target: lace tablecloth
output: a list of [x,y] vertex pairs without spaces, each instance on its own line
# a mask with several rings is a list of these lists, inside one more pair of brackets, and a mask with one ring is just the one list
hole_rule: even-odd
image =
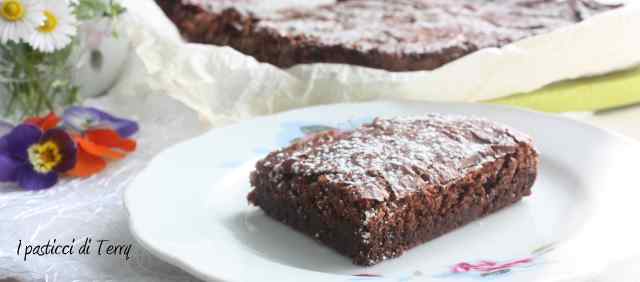
[[[132,237],[129,231],[126,212],[122,200],[123,192],[130,181],[156,153],[170,145],[203,132],[206,128],[194,112],[165,96],[139,96],[133,97],[110,96],[88,102],[123,116],[132,117],[140,122],[142,130],[137,137],[139,144],[138,150],[123,161],[112,163],[108,169],[97,176],[84,180],[73,180],[64,182],[51,189],[38,192],[25,192],[13,186],[0,183],[0,281],[81,281],[191,281],[195,279],[180,270],[149,255]],[[26,244],[44,244],[55,239],[60,244],[68,244],[75,238],[75,255],[37,256],[28,256],[26,262],[23,255],[17,256],[19,240]],[[78,255],[78,249],[86,237],[94,241],[93,248],[97,247],[96,240],[109,240],[114,243],[127,245],[132,244],[129,261],[122,256],[97,255],[97,249],[91,250],[90,255]],[[140,112],[140,106],[153,110]]]

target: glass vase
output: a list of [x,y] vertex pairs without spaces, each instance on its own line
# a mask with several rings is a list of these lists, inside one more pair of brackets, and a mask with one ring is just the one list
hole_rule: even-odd
[[51,53],[38,52],[25,43],[9,43],[0,45],[0,116],[6,121],[16,123],[21,121],[27,117],[43,115],[52,111],[58,111],[68,106],[78,102],[78,87],[72,83],[72,73],[71,58],[77,44],[72,44],[61,50]]

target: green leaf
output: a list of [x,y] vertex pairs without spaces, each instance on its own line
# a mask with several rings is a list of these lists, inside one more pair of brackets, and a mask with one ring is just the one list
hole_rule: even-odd
[[66,99],[64,102],[65,105],[71,105],[76,104],[79,100],[79,87],[77,86],[71,86],[69,90],[68,91],[68,96],[67,94]]
[[306,135],[321,132],[330,130],[334,130],[335,128],[327,126],[321,125],[312,125],[308,126],[304,126],[299,129]]
[[76,5],[74,13],[78,19],[83,20],[89,20],[97,18],[103,16],[107,12],[109,8],[107,4],[100,0],[79,0],[78,4]]
[[554,250],[555,246],[555,244],[554,243],[550,243],[539,247],[535,249],[532,251],[532,255],[537,255],[535,256],[542,255],[543,255]]
[[126,12],[126,8],[120,4],[116,2],[112,1],[110,1],[109,9],[107,15],[109,17],[114,18],[119,16]]
[[81,20],[90,20],[103,17],[110,18],[116,18],[125,12],[126,8],[117,2],[110,0],[108,3],[102,0],[80,0],[76,6],[74,12],[77,18]]
[[494,276],[507,274],[507,273],[511,272],[511,269],[503,269],[499,270],[490,272],[482,273],[479,275],[482,277]]

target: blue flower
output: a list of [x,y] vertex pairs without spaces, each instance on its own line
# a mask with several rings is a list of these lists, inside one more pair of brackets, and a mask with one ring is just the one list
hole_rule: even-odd
[[78,132],[84,132],[90,129],[110,129],[114,130],[122,137],[129,137],[136,133],[139,129],[139,127],[137,123],[133,121],[116,117],[107,113],[91,107],[71,107],[64,112],[63,117],[64,125]]

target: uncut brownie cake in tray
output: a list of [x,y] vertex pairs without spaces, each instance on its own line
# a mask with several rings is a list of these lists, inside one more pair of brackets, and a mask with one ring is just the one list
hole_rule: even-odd
[[[314,0],[304,1],[282,0],[278,1],[246,0],[156,0],[189,41],[230,46],[261,61],[285,68],[298,64],[313,63],[342,63],[396,71],[432,70],[482,48],[500,47],[519,40],[579,22],[596,14],[620,6],[600,4],[593,0],[347,0],[334,2]],[[316,6],[307,4],[301,7],[300,3],[320,3]]]
[[412,247],[430,240],[476,219],[514,203],[530,193],[537,174],[538,156],[529,137],[512,129],[485,120],[458,116],[428,115],[417,118],[379,118],[352,131],[326,131],[271,153],[257,163],[249,179],[254,189],[248,196],[248,200],[270,216],[318,240],[350,258],[358,265],[373,265],[386,259],[399,256]]

